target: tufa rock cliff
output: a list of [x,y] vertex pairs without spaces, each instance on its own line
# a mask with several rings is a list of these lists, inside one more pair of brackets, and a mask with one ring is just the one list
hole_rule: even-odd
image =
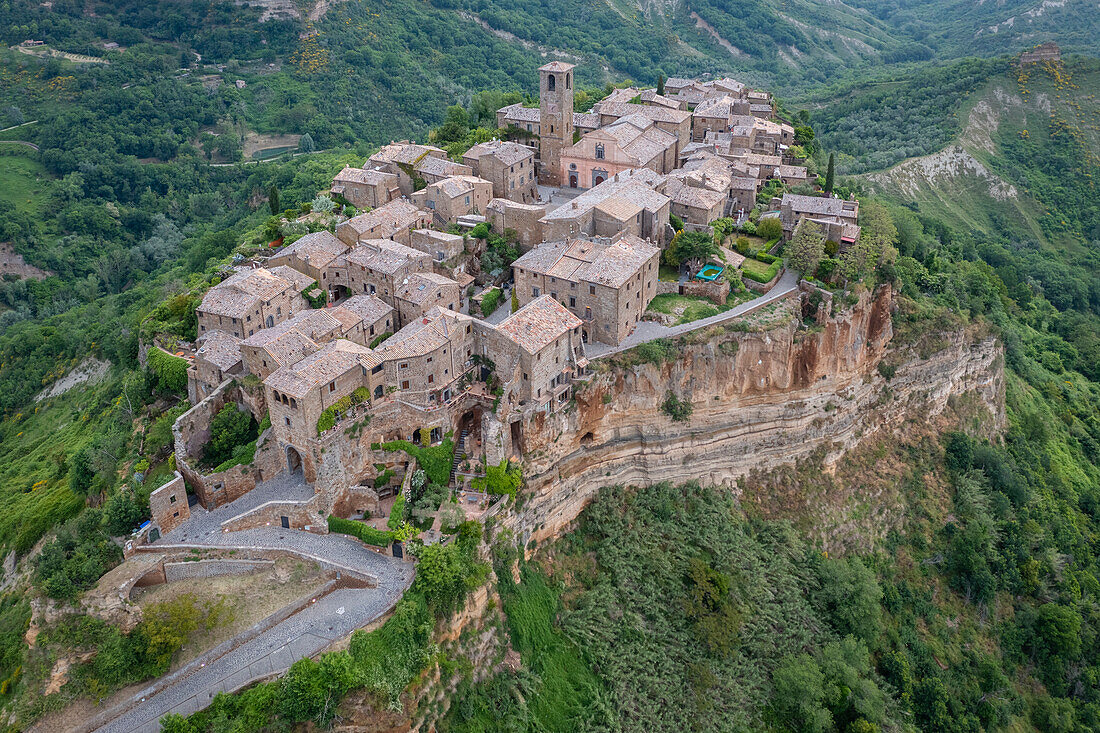
[[[740,477],[813,457],[827,470],[846,452],[874,433],[895,430],[912,418],[927,419],[940,414],[953,396],[974,392],[1000,427],[1004,422],[1002,352],[994,338],[975,329],[938,334],[934,348],[918,354],[912,346],[892,345],[893,291],[884,286],[873,293],[864,292],[853,306],[832,315],[819,315],[815,327],[804,326],[801,309],[811,310],[808,297],[778,305],[778,323],[761,332],[744,331],[745,323],[694,332],[663,348],[664,356],[642,361],[630,352],[600,363],[595,379],[577,395],[575,409],[564,410],[525,435],[527,490],[524,503],[506,521],[525,542],[551,539],[576,518],[602,485],[693,481],[737,489]],[[661,409],[670,393],[692,405],[687,420],[675,421]]]

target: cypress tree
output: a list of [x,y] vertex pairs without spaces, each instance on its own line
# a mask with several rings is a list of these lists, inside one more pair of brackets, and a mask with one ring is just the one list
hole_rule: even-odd
[[278,215],[280,212],[280,195],[277,186],[273,184],[269,191],[269,205],[272,215]]
[[665,92],[665,77],[663,75],[659,75],[656,89],[656,93],[663,96]]
[[834,186],[834,154],[830,153],[825,181],[824,190],[826,194],[831,194]]

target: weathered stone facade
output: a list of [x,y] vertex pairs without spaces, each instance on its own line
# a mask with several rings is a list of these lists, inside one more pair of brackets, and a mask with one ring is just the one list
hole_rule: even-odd
[[190,512],[184,479],[181,474],[177,471],[174,478],[167,483],[153,491],[149,497],[149,502],[153,525],[158,529],[161,535],[167,534],[190,518]]

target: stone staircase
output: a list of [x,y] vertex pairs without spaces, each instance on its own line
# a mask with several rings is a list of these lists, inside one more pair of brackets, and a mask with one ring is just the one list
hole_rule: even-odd
[[462,430],[456,443],[450,476],[450,484],[454,483],[456,472],[459,466],[466,456],[465,451],[465,442],[468,435],[468,430]]

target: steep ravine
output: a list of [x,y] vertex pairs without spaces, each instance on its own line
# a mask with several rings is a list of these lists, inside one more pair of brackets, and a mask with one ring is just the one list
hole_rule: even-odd
[[[596,379],[578,395],[576,409],[552,416],[537,434],[526,436],[527,497],[520,509],[505,520],[522,538],[540,543],[555,536],[579,515],[601,486],[617,484],[646,485],[662,481],[694,481],[738,490],[738,479],[755,470],[765,470],[822,454],[825,469],[865,438],[883,430],[895,430],[911,419],[929,419],[943,412],[951,397],[974,392],[1000,427],[1004,419],[1003,351],[995,339],[975,329],[937,334],[934,348],[921,354],[909,346],[891,345],[893,293],[882,287],[873,295],[864,293],[858,303],[807,331],[794,314],[783,325],[761,333],[717,329],[688,339],[669,361],[631,366],[603,365]],[[687,421],[675,422],[659,408],[670,391],[693,404],[693,413]],[[888,381],[877,368],[881,360],[897,368]]]

